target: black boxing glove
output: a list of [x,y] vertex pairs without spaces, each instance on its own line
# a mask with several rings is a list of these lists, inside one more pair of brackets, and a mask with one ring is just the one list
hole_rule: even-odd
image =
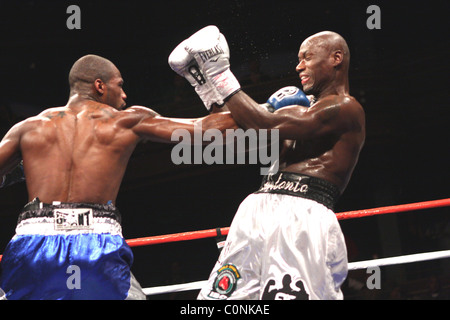
[[12,171],[4,175],[3,176],[1,181],[0,188],[6,187],[11,185],[17,183],[25,181],[25,177],[23,167],[23,159]]

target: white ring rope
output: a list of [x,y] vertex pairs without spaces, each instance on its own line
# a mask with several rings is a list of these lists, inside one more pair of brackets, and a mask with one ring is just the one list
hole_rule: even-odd
[[[399,264],[411,263],[416,262],[446,258],[450,258],[450,250],[443,250],[445,251],[440,251],[407,255],[388,258],[384,258],[357,262],[348,263],[348,270],[366,269],[371,267],[375,267]],[[185,291],[201,289],[207,282],[207,280],[199,281],[182,284],[144,288],[143,290],[146,295],[152,295]]]
[[202,280],[204,281],[199,281],[181,284],[164,286],[154,287],[148,288],[144,288],[143,291],[146,296],[151,295],[169,293],[184,291],[195,290],[201,289],[207,282],[207,280]]
[[446,250],[444,251],[440,251],[424,253],[414,254],[402,256],[387,258],[376,259],[350,263],[348,265],[348,269],[351,270],[366,269],[371,267],[393,265],[398,264],[402,264],[416,262],[431,260],[439,259],[448,258],[450,257],[450,250]]

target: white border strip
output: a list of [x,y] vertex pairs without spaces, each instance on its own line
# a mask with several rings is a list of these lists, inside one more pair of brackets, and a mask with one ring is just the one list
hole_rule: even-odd
[[[349,263],[348,266],[348,270],[366,269],[370,267],[382,266],[400,264],[408,263],[431,260],[447,258],[450,258],[450,250],[425,253],[407,255],[395,257],[371,260]],[[143,290],[146,296],[151,295],[169,293],[193,290],[198,290],[207,284],[207,279],[203,281],[198,281],[189,283],[165,286],[145,288]]]

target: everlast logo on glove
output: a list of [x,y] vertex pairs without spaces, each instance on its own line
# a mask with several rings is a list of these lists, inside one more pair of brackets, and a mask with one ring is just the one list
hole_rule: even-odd
[[212,48],[202,52],[198,52],[199,57],[201,58],[203,62],[205,62],[212,57],[220,54],[224,54],[224,52],[220,45],[218,44]]

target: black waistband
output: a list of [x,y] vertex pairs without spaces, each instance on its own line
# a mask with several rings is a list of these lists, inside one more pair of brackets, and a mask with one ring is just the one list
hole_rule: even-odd
[[278,172],[277,174],[264,176],[260,189],[254,193],[272,193],[283,194],[310,199],[320,203],[333,210],[336,203],[340,195],[338,187],[331,183],[322,179],[306,175],[289,172]]
[[121,215],[118,209],[112,204],[81,203],[67,203],[49,204],[41,202],[37,197],[34,200],[25,205],[22,211],[19,215],[18,222],[19,223],[23,220],[31,218],[44,217],[54,217],[53,209],[59,209],[64,208],[68,209],[87,208],[92,209],[93,217],[106,218],[114,219],[121,224]]

